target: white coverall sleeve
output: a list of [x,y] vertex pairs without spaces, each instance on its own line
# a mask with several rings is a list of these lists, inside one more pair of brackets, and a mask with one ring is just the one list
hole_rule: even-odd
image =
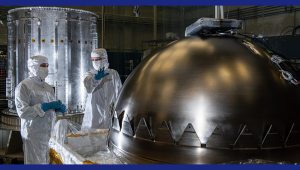
[[95,75],[94,75],[91,73],[86,73],[86,76],[84,80],[84,85],[86,89],[87,93],[92,93],[93,91],[101,81],[102,79],[101,80],[97,80],[95,79]]
[[46,114],[45,113],[41,108],[41,104],[35,104],[34,106],[30,106],[30,96],[28,93],[28,91],[26,85],[21,83],[21,84],[18,85],[15,91],[15,101],[17,112],[20,118],[29,120],[33,120],[34,118],[38,116],[42,117]]

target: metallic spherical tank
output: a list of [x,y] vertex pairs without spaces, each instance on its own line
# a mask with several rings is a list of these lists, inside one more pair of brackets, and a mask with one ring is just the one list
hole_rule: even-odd
[[[111,123],[108,146],[121,154],[133,163],[204,164],[217,164],[246,159],[264,159],[274,161],[287,161],[291,163],[300,162],[300,87],[282,78],[281,70],[271,59],[271,55],[264,49],[244,39],[232,36],[193,36],[175,41],[154,52],[142,61],[126,80],[117,101],[111,109]],[[295,79],[299,79],[298,75],[293,75]]]
[[[92,68],[92,63],[90,59],[90,54],[94,49],[98,48],[97,21],[98,15],[94,13],[87,11],[75,9],[54,7],[25,7],[13,9],[8,11],[7,21],[8,31],[8,82],[7,84],[9,93],[6,98],[14,99],[14,89],[16,85],[28,77],[27,60],[31,57],[37,55],[42,55],[47,57],[49,62],[49,74],[45,81],[55,88],[55,95],[56,99],[61,101],[73,110],[80,108],[85,106],[86,91],[82,82],[86,72]],[[13,103],[10,102],[10,108],[13,108]]]

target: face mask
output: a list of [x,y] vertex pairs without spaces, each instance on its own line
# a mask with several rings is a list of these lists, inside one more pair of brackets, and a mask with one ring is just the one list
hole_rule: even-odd
[[48,75],[48,67],[39,67],[38,74],[40,75],[38,75],[40,79],[45,79]]
[[106,67],[105,66],[103,59],[100,64],[100,68]]
[[101,59],[100,61],[92,61],[94,69],[97,70],[101,70],[99,69],[104,67],[104,63]]

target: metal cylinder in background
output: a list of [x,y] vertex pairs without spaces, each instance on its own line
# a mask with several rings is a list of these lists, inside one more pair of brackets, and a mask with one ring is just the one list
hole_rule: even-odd
[[7,107],[6,94],[6,85],[5,85],[7,73],[7,57],[6,53],[5,55],[0,54],[0,113],[1,115],[1,111]]
[[[8,98],[14,98],[14,89],[16,85],[29,76],[28,73],[27,62],[28,58],[37,55],[42,55],[48,57],[49,65],[49,75],[46,80],[55,90],[55,94],[56,100],[60,100],[73,110],[80,108],[85,106],[86,91],[82,82],[83,82],[86,72],[93,68],[90,58],[90,54],[94,49],[98,48],[97,21],[98,15],[88,11],[67,8],[49,7],[25,7],[9,10],[7,18],[8,32],[8,83],[9,87],[7,95]],[[9,108],[13,107],[13,102],[9,102]]]

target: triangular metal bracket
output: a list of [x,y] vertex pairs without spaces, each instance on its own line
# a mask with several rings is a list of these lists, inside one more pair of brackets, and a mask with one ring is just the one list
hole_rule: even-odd
[[[199,134],[199,138],[201,142],[201,147],[204,147],[205,149],[206,145],[206,144],[209,138],[216,129],[217,127],[217,125],[207,125],[206,131],[209,133]],[[203,136],[200,136],[201,135]]]
[[300,144],[300,128],[299,124],[297,124],[293,123],[291,127],[285,140],[284,146],[286,147],[287,146],[295,146]]
[[221,126],[216,125],[214,130],[213,133],[215,133],[225,135],[225,134]]
[[114,111],[114,103],[112,102],[110,106],[109,104],[109,110],[110,124],[111,129],[113,127],[114,117],[114,113],[113,115]]
[[179,145],[192,146],[196,146],[200,147],[201,145],[200,140],[194,128],[191,123],[189,123],[186,128],[181,137],[179,141],[178,140]]
[[112,102],[110,106],[110,115],[113,116],[114,112],[114,103]]
[[163,121],[159,128],[157,133],[155,137],[155,141],[166,143],[174,144],[174,140],[171,132],[169,127],[166,122],[167,121]]
[[152,136],[150,132],[148,127],[144,118],[141,118],[136,131],[134,137],[143,139],[148,140],[152,140]]
[[234,123],[232,124],[220,124],[221,127],[222,125],[222,130],[224,131],[226,140],[227,140],[229,144],[234,145],[237,141],[243,130],[244,126],[245,125],[239,124]]
[[225,136],[225,134],[221,126],[217,125],[216,125],[214,130],[210,137],[208,139],[205,147],[212,148],[221,148],[228,149],[229,145],[229,143]]
[[282,148],[284,143],[282,142],[282,138],[281,138],[278,130],[272,125],[270,125],[270,126],[265,134],[263,139],[260,145],[261,145],[261,148]]
[[120,126],[117,113],[116,110],[113,117],[113,126],[112,126],[115,130],[120,131]]
[[122,123],[125,113],[124,109],[118,117],[120,128],[121,130],[122,128]]
[[272,126],[271,124],[264,136],[263,139],[260,144],[263,145],[264,141],[266,140],[267,136],[269,133],[272,127]]
[[122,128],[121,132],[128,135],[133,136],[133,132],[129,117],[127,116],[129,115],[124,115],[123,118],[122,124]]
[[234,146],[244,131],[246,127],[246,126],[245,124],[242,128],[235,141],[233,144]]
[[258,142],[255,139],[253,133],[249,127],[248,125],[244,125],[242,130],[238,137],[237,141],[234,144],[234,148],[259,148]]

